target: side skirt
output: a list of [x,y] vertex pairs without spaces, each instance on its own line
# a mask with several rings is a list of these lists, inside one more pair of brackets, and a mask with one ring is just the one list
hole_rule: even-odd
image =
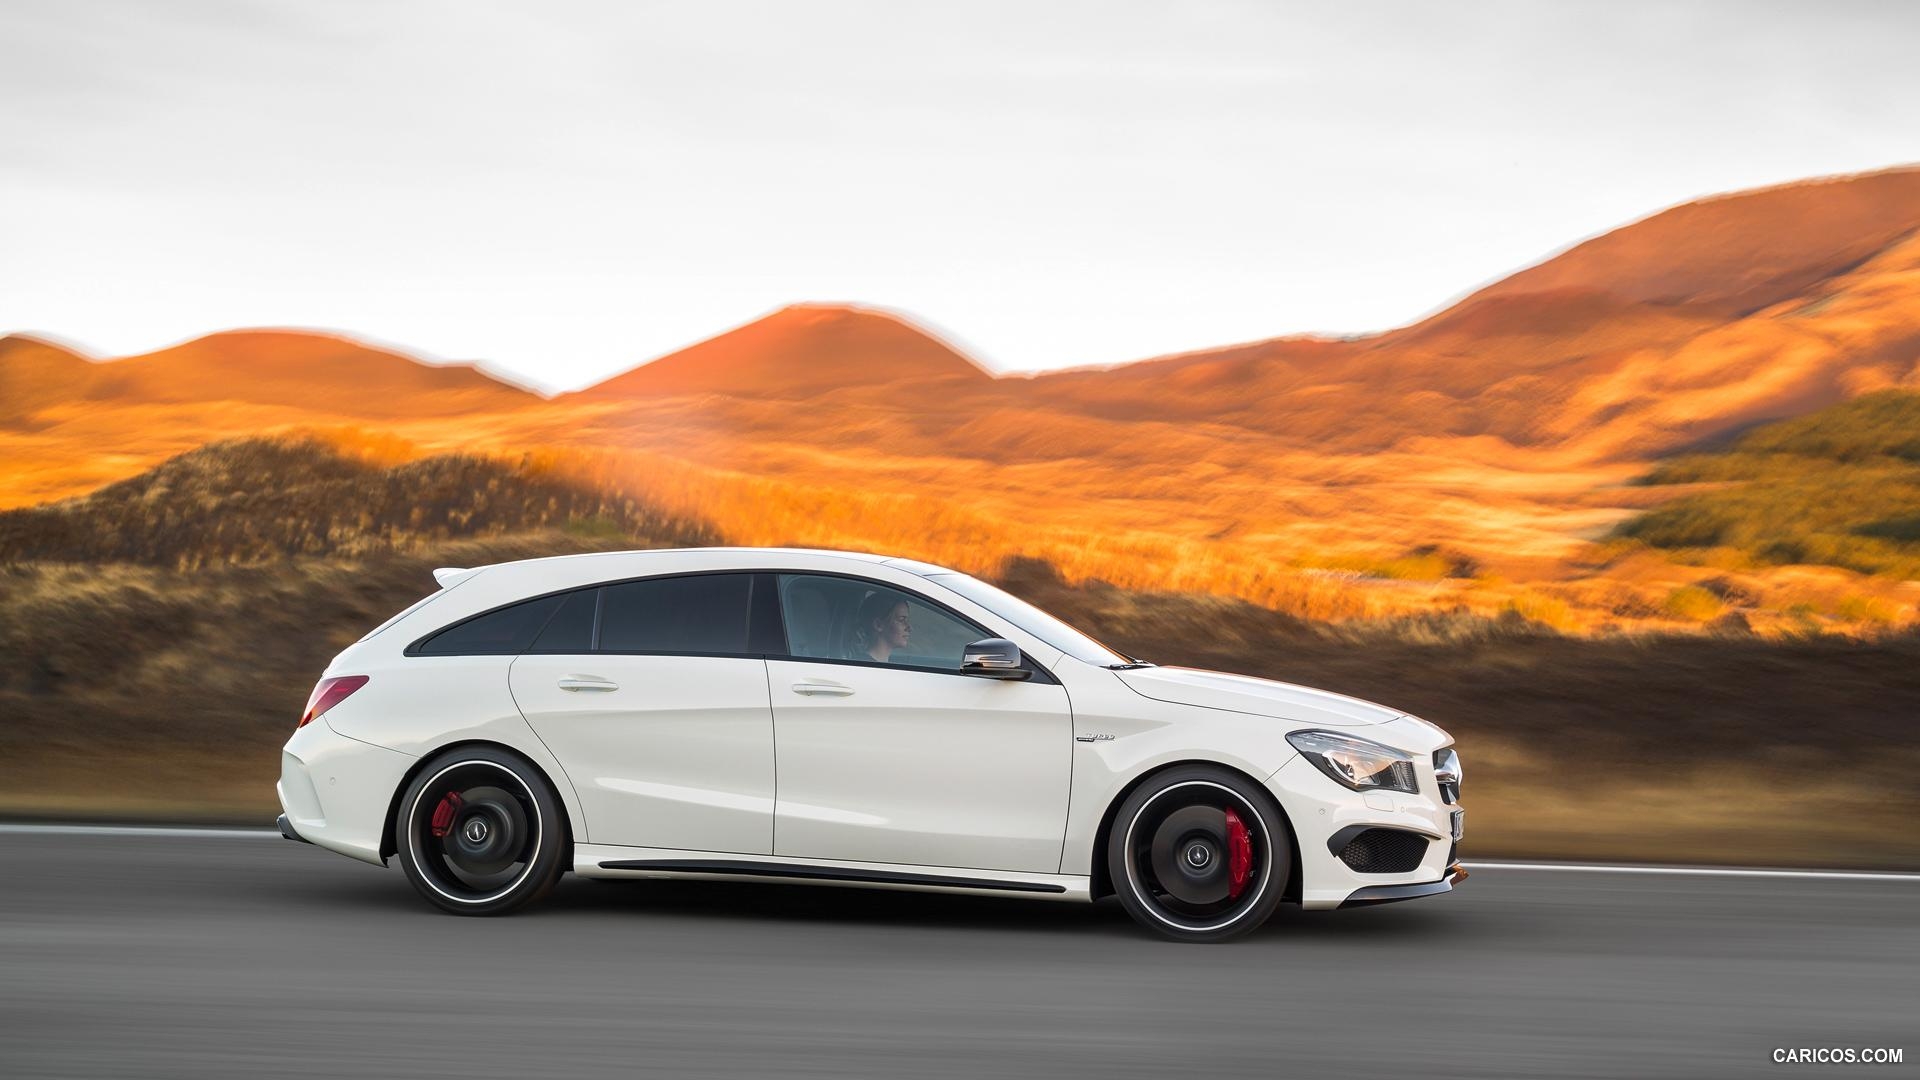
[[1039,899],[1090,900],[1088,877],[957,870],[949,874],[940,868],[894,866],[890,864],[834,864],[821,861],[763,859],[718,853],[699,853],[584,845],[576,853],[575,871],[583,876],[606,877],[676,878],[711,880],[740,879],[924,891],[1013,895]]

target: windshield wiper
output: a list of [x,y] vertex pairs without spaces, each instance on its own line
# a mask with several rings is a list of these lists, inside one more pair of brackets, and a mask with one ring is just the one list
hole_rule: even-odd
[[1112,670],[1131,670],[1152,667],[1157,665],[1150,662],[1139,660],[1130,660],[1123,663],[1106,665],[1107,669]]

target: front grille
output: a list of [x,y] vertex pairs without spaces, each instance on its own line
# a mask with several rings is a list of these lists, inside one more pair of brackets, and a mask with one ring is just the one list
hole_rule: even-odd
[[1395,829],[1373,828],[1361,832],[1342,848],[1338,857],[1351,869],[1360,873],[1392,874],[1409,872],[1418,868],[1424,858],[1430,840],[1419,834]]
[[1460,800],[1462,774],[1458,755],[1451,746],[1434,752],[1433,762],[1436,778],[1443,801],[1447,804],[1457,804]]

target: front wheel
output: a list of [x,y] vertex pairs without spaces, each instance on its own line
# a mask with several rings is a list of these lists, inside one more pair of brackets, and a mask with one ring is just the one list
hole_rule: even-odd
[[1287,885],[1291,862],[1290,840],[1278,806],[1259,786],[1223,768],[1184,765],[1154,776],[1128,796],[1117,813],[1108,840],[1109,872],[1122,904],[1137,922],[1172,940],[1217,943],[1260,927],[1276,908]]
[[396,853],[408,879],[427,900],[446,911],[467,915],[490,915],[510,912],[544,896],[563,873],[567,833],[563,813],[549,785],[527,761],[505,751],[478,747],[452,750],[433,759],[419,773],[400,799],[395,824]]

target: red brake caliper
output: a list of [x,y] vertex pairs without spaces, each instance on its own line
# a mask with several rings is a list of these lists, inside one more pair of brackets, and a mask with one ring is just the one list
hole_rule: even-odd
[[444,838],[450,830],[462,800],[458,793],[450,792],[443,796],[435,808],[431,822],[432,835],[437,838]]
[[1225,810],[1229,853],[1229,898],[1236,898],[1243,892],[1252,871],[1253,856],[1248,830],[1236,811],[1230,808]]

